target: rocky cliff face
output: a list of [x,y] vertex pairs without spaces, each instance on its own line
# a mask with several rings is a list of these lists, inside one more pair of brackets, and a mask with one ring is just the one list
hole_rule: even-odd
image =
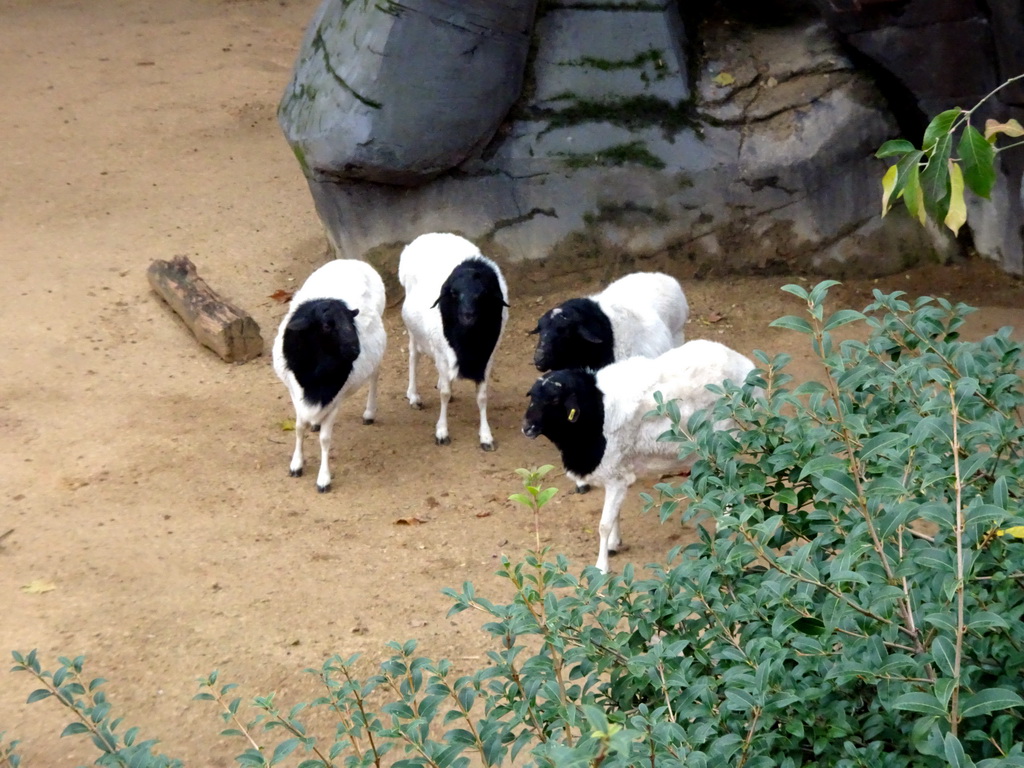
[[[396,254],[401,245],[426,231],[458,231],[507,263],[572,257],[597,264],[688,263],[694,273],[795,269],[838,274],[894,271],[928,254],[949,254],[956,244],[938,231],[921,229],[901,212],[879,219],[881,162],[873,158],[874,149],[899,131],[871,78],[856,70],[818,14],[770,28],[749,26],[740,19],[697,27],[684,25],[675,2],[544,2],[535,17],[533,2],[480,0],[481,8],[500,7],[503,13],[455,20],[464,0],[394,4],[388,13],[357,0],[327,0],[313,22],[280,113],[286,135],[304,164],[318,212],[339,256],[378,258]],[[473,63],[468,34],[479,48],[493,48],[485,66]],[[342,29],[337,50],[326,44],[330,29]],[[428,46],[418,40],[427,28],[433,36]],[[522,59],[523,88],[514,67]]]

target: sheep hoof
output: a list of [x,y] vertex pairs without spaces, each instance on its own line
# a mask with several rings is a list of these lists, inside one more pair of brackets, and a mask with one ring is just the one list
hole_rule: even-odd
[[488,443],[484,442],[481,442],[480,446],[482,450],[488,452],[492,452],[496,450],[496,445],[492,442]]
[[580,484],[575,486],[574,493],[579,494],[586,494],[591,490],[591,486],[588,484]]
[[323,486],[317,485],[317,491],[322,494],[331,491],[331,484],[329,483]]
[[289,469],[289,475],[292,477],[301,477],[303,474],[303,468],[299,467],[301,468],[295,469]]
[[375,419],[373,418],[368,418],[364,417],[362,421],[363,425],[371,425],[375,423]]
[[415,410],[423,410],[423,405],[421,401],[410,401],[411,407]]
[[436,445],[441,446],[445,446],[450,445],[451,441],[450,437],[446,436],[444,437],[435,437],[435,441]]
[[319,433],[321,429],[321,425],[319,424],[312,424],[311,427],[311,431],[314,433]]

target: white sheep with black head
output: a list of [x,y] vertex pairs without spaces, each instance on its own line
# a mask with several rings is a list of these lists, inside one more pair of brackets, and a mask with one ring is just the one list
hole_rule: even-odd
[[[748,358],[720,343],[696,339],[654,358],[634,357],[594,371],[590,369],[562,369],[546,373],[535,382],[528,394],[531,399],[523,420],[523,433],[531,439],[544,434],[558,449],[568,476],[578,482],[596,483],[606,489],[599,528],[600,542],[596,567],[607,573],[610,553],[621,547],[619,513],[628,491],[638,478],[685,470],[693,459],[680,459],[678,444],[657,439],[671,427],[668,419],[654,414],[656,392],[661,392],[665,401],[676,399],[683,424],[695,411],[713,405],[719,396],[706,389],[710,384],[720,385],[727,380],[741,385],[755,366]],[[730,421],[719,421],[714,428],[727,429],[736,426]]]
[[480,417],[479,440],[482,449],[492,451],[496,447],[487,417],[488,383],[496,352],[508,318],[508,289],[501,270],[472,243],[456,234],[430,233],[419,236],[403,250],[400,257],[398,275],[406,294],[402,309],[402,316],[409,335],[409,382],[407,397],[414,409],[423,407],[417,384],[416,368],[419,353],[430,355],[438,373],[437,387],[440,395],[440,413],[435,430],[435,442],[439,445],[450,444],[447,416],[453,381],[457,378],[468,379],[476,384],[476,398]]
[[293,477],[301,477],[303,470],[302,442],[307,425],[320,433],[321,461],[316,483],[319,493],[327,492],[331,486],[329,459],[334,423],[343,399],[368,382],[369,390],[362,423],[372,424],[376,416],[378,375],[386,346],[386,334],[382,320],[385,303],[385,287],[379,275],[368,263],[356,260],[334,260],[315,270],[293,296],[288,311],[282,320],[271,352],[274,370],[287,388],[295,409],[295,446],[289,469]]
[[539,335],[534,358],[535,366],[541,371],[569,368],[589,368],[597,370],[609,364],[636,356],[654,357],[685,342],[684,326],[689,316],[689,306],[681,285],[676,279],[666,274],[650,272],[637,272],[625,276],[611,283],[600,292],[587,297],[569,299],[542,315],[532,333]]

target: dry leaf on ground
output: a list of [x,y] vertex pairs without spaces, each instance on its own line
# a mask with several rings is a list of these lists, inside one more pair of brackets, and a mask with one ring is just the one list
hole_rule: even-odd
[[21,591],[31,594],[42,594],[56,589],[56,585],[52,582],[42,579],[36,579],[21,587]]

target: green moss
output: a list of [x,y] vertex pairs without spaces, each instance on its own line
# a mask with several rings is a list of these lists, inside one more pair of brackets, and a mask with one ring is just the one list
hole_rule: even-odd
[[631,69],[642,69],[650,63],[659,74],[659,79],[664,77],[667,69],[664,52],[659,49],[652,48],[639,53],[631,59],[610,60],[592,57],[582,57],[578,59],[558,62],[560,66],[572,66],[587,67],[604,71],[617,71]]
[[634,164],[659,170],[665,168],[665,163],[655,155],[640,141],[635,141],[630,143],[613,145],[591,153],[579,153],[557,152],[552,154],[561,158],[563,163],[568,167],[574,169],[597,166],[602,167],[616,167],[628,164]]
[[689,128],[697,128],[699,124],[691,105],[684,102],[674,104],[664,99],[648,95],[641,95],[617,99],[599,100],[580,99],[570,93],[558,95],[555,99],[571,101],[569,105],[561,109],[537,108],[528,109],[528,119],[548,121],[550,129],[588,122],[607,122],[633,129],[654,126],[659,126],[673,133]]
[[383,2],[377,2],[374,7],[378,10],[397,18],[402,15],[403,7],[392,0],[386,0]]
[[694,181],[688,174],[681,172],[675,175],[675,180],[679,189],[688,189],[694,187]]
[[306,159],[304,151],[300,145],[297,143],[290,146],[304,174],[308,177],[310,169]]
[[657,208],[628,201],[620,204],[600,203],[596,212],[588,212],[583,215],[584,222],[591,226],[603,223],[620,224],[628,223],[628,219],[632,218],[635,222],[637,215],[646,218],[658,224],[665,224],[669,222],[671,217],[663,208]]
[[359,101],[369,107],[376,109],[380,109],[383,105],[379,102],[366,97],[357,92],[342,78],[333,65],[330,54],[328,50],[322,34],[322,30],[318,28],[312,39],[312,48],[322,56],[326,70],[339,86]]

